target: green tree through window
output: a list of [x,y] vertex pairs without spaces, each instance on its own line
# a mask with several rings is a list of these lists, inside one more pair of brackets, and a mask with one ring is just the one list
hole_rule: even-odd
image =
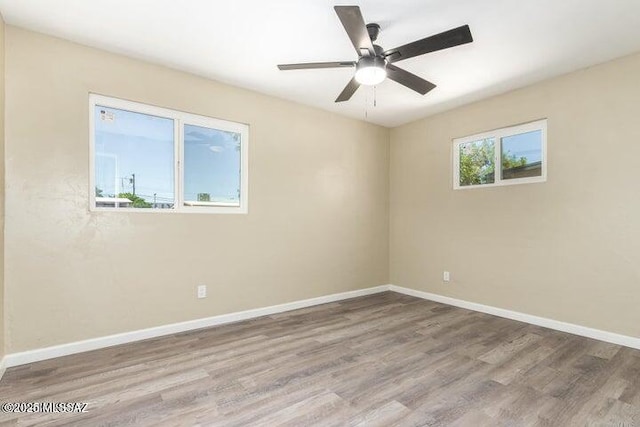
[[460,185],[463,186],[494,183],[495,179],[495,139],[484,139],[459,145],[460,163]]
[[546,139],[547,119],[536,121],[453,139],[453,188],[477,188],[485,186],[495,186],[517,184],[526,184],[546,181]]
[[135,208],[151,208],[152,204],[148,202],[144,199],[143,198],[138,196],[131,193],[120,193],[119,192],[118,197],[128,199],[132,201],[132,206]]

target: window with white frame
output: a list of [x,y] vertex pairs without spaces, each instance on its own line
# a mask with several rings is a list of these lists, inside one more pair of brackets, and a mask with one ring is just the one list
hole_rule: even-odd
[[91,157],[90,194],[91,210],[104,211],[137,211],[230,213],[246,213],[248,197],[248,125],[97,95],[90,94],[90,123]]
[[547,119],[500,129],[453,140],[453,181],[454,189],[472,188],[505,185],[541,182],[546,181],[546,149]]

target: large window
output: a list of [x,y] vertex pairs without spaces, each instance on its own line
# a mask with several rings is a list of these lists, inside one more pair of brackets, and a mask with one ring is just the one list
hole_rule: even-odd
[[92,94],[90,98],[91,130],[91,210],[230,213],[247,213],[248,161],[248,125],[225,121]]
[[453,139],[453,177],[454,189],[541,182],[546,180],[546,133],[547,119],[461,138]]

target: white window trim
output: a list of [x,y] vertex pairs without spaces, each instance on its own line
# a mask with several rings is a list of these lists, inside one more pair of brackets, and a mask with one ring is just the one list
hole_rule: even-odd
[[[218,119],[116,98],[90,93],[89,98],[89,125],[90,139],[89,160],[90,164],[89,193],[89,211],[94,212],[125,212],[148,213],[195,213],[218,214],[248,214],[248,178],[249,126],[245,124]],[[175,200],[173,209],[110,208],[106,207],[96,207],[95,184],[95,133],[94,112],[97,105],[157,116],[174,120],[174,188]],[[240,159],[240,206],[212,202],[199,204],[189,202],[186,206],[183,193],[184,185],[181,167],[184,163],[184,124],[202,126],[241,134]]]
[[[468,136],[453,139],[453,190],[459,190],[492,187],[543,182],[547,181],[547,119],[543,119],[532,122],[503,128]],[[534,131],[541,131],[542,135],[541,148],[542,152],[541,176],[511,179],[502,180],[501,175],[501,142],[502,138]],[[466,143],[486,139],[495,139],[495,182],[488,184],[481,184],[460,186],[460,153],[459,146]]]

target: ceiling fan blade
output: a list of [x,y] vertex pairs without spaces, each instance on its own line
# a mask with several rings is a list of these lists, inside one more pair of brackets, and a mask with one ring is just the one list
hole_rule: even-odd
[[387,77],[423,95],[436,87],[436,85],[409,72],[391,64],[387,64],[386,71],[387,69]]
[[355,77],[353,77],[346,86],[340,94],[336,99],[335,102],[341,102],[349,100],[355,92],[359,87],[360,85],[355,79]]
[[368,50],[371,55],[375,54],[372,43],[359,7],[357,6],[333,6],[342,24],[359,56],[362,56],[362,49]]
[[356,62],[352,61],[344,61],[340,62],[328,62],[308,63],[286,64],[281,64],[277,66],[281,70],[287,70],[310,69],[332,68],[351,67],[356,66]]
[[389,62],[395,62],[432,52],[472,42],[473,40],[468,24],[460,27],[431,36],[399,47],[385,51],[383,54]]

